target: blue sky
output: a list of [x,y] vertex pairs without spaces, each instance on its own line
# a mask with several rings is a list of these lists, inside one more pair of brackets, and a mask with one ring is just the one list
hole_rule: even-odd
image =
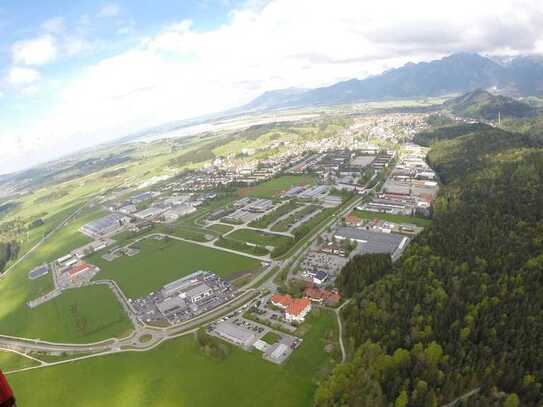
[[462,0],[438,2],[434,0],[381,0],[377,2],[354,0],[132,0],[91,1],[65,0],[4,0],[0,7],[0,173],[15,171],[84,148],[160,124],[238,106],[268,90],[289,87],[316,87],[355,77],[360,78],[406,63],[434,59],[453,52],[472,51],[494,54],[543,53],[543,6],[539,0]]

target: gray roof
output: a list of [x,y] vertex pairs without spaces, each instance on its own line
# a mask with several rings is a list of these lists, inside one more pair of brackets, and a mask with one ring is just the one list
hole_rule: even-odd
[[217,325],[215,332],[219,334],[227,337],[236,339],[241,342],[245,343],[255,338],[255,334],[251,331],[245,328],[237,326],[228,321],[226,321]]
[[186,294],[188,298],[196,297],[202,294],[211,290],[211,289],[207,284],[203,283],[199,285],[186,291]]
[[167,313],[178,309],[182,309],[186,307],[186,305],[185,300],[179,297],[170,297],[168,298],[167,298],[163,301],[157,304],[157,307],[161,313]]
[[351,239],[361,242],[359,244],[359,250],[361,254],[380,253],[393,253],[401,243],[406,238],[402,236],[390,233],[385,233],[369,231],[364,229],[351,228],[347,227],[339,227],[335,233],[335,237]]

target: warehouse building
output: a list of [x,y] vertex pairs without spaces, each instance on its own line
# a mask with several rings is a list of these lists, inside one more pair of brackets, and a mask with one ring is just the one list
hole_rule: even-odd
[[214,331],[216,334],[235,344],[248,348],[255,342],[256,338],[255,333],[243,327],[232,324],[231,322],[225,321],[217,325]]
[[407,237],[402,236],[390,233],[375,232],[362,229],[346,227],[339,227],[335,232],[334,237],[339,240],[344,240],[346,239],[355,241],[359,243],[358,248],[360,254],[385,253],[394,254],[398,249],[402,249],[408,241]]
[[120,214],[113,213],[108,215],[90,222],[82,226],[81,231],[86,234],[93,236],[102,236],[107,235],[116,231],[121,228],[126,217]]

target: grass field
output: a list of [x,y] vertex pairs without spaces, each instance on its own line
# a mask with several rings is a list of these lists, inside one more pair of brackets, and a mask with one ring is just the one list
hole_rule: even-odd
[[248,196],[246,195],[268,198],[278,197],[282,193],[295,186],[304,185],[312,185],[316,182],[313,177],[305,175],[296,176],[294,175],[287,175],[278,177],[252,187],[242,188],[240,190],[240,195],[243,196]]
[[273,225],[271,229],[273,231],[285,232],[289,230],[294,224],[301,221],[309,215],[319,211],[321,207],[317,205],[309,205],[295,212]]
[[141,250],[139,254],[131,257],[125,256],[116,259],[112,262],[105,261],[98,254],[90,257],[89,262],[98,265],[102,270],[95,279],[111,279],[117,281],[124,292],[129,298],[141,297],[161,287],[167,283],[199,270],[207,270],[224,277],[236,272],[254,270],[259,267],[259,263],[253,259],[190,243],[171,239],[158,241],[151,239],[145,239],[137,244]]
[[221,224],[217,223],[210,226],[207,228],[218,233],[223,234],[230,232],[233,228],[233,227],[229,225]]
[[273,246],[275,247],[280,245],[285,244],[293,240],[292,238],[285,236],[268,233],[254,230],[250,229],[239,229],[231,233],[226,236],[227,239],[232,239],[252,243],[259,245],[266,246]]
[[2,322],[0,329],[2,334],[32,338],[38,338],[43,340],[73,343],[82,343],[98,341],[112,337],[124,337],[132,328],[130,322],[109,288],[104,286],[93,286],[68,290],[58,297],[32,309],[25,306],[18,308],[18,312],[5,314],[0,318]]
[[360,219],[380,219],[391,222],[396,223],[405,223],[414,224],[421,227],[426,227],[430,225],[432,220],[414,216],[395,215],[391,214],[357,210],[356,209],[352,211],[352,215]]
[[[90,240],[78,231],[81,225],[103,214],[101,209],[85,209],[81,214],[60,230],[17,265],[13,269],[4,279],[0,280],[1,305],[0,310],[0,334],[62,341],[85,342],[109,338],[113,335],[123,335],[129,328],[128,321],[118,321],[118,313],[122,310],[113,295],[106,287],[91,287],[74,293],[68,292],[53,300],[34,309],[28,309],[26,302],[43,294],[53,288],[52,278],[50,274],[35,280],[28,280],[27,273],[35,266],[51,261],[88,242]],[[76,330],[76,321],[69,308],[77,303],[78,315],[86,325]]]
[[320,316],[310,321],[311,329],[301,346],[283,366],[278,366],[262,359],[259,352],[248,353],[232,346],[228,357],[221,361],[210,358],[200,351],[192,335],[166,343],[151,351],[119,354],[21,373],[8,376],[21,406],[29,407],[48,405],[62,407],[82,406],[95,407],[109,405],[117,407],[150,406],[174,407],[232,407],[308,407],[312,405],[313,395],[319,375],[330,369],[330,354],[325,351],[326,339],[337,329],[334,315],[330,312],[322,312]]
[[0,368],[3,372],[7,371],[29,367],[38,365],[39,363],[35,361],[25,357],[12,352],[4,351],[0,351]]

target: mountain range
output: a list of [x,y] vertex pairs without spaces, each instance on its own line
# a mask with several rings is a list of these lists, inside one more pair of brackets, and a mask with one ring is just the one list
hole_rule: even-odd
[[388,70],[381,74],[363,79],[351,79],[328,86],[311,89],[290,88],[265,92],[238,110],[244,112],[283,108],[339,104],[391,99],[430,97],[464,93],[480,88],[511,96],[543,96],[543,58],[536,56],[522,56],[506,59],[493,59],[474,53],[457,53],[432,62],[409,63],[399,68]]

